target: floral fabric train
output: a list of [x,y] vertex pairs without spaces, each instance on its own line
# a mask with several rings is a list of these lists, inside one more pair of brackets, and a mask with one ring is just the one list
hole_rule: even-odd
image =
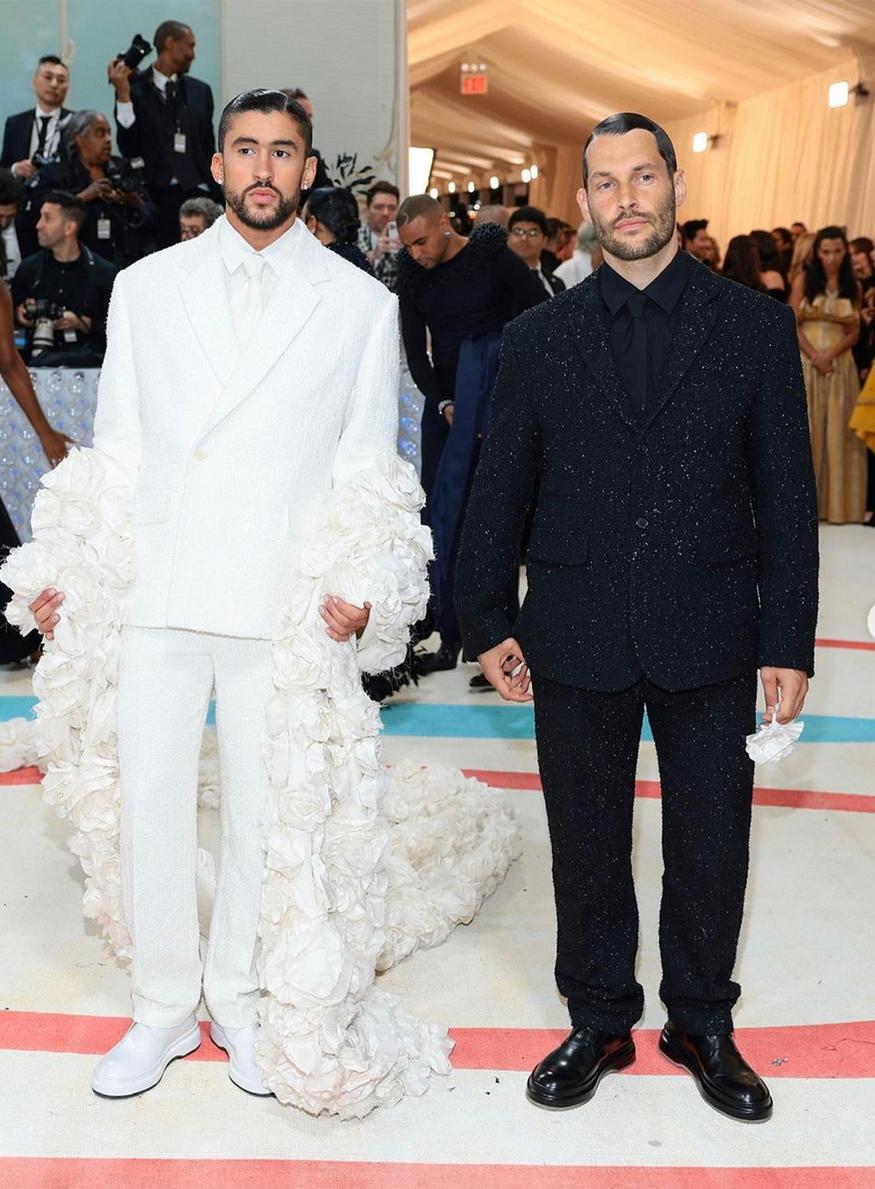
[[[420,522],[421,493],[412,467],[388,455],[334,496],[318,532],[298,557],[274,649],[274,696],[267,709],[264,753],[272,788],[265,824],[265,870],[260,919],[261,1026],[257,1057],[266,1082],[279,1100],[310,1112],[355,1117],[426,1089],[431,1072],[448,1073],[451,1044],[443,1027],[412,1017],[396,998],[376,987],[375,975],[419,947],[440,943],[457,923],[470,921],[520,851],[519,835],[507,798],[453,770],[402,765],[388,773],[380,760],[379,709],[362,691],[360,673],[387,670],[404,656],[410,627],[425,611],[430,538]],[[85,874],[84,912],[100,923],[112,951],[123,962],[130,960],[130,941],[123,914],[118,849],[120,794],[115,722],[119,647],[125,595],[133,574],[130,488],[120,485],[96,450],[78,450],[45,478],[33,510],[33,540],[12,553],[0,572],[14,594],[6,616],[24,629],[34,626],[27,604],[47,585],[66,591],[63,617],[35,672],[36,724],[6,723],[0,742],[0,758],[8,768],[37,760],[44,771],[44,796],[73,827],[69,843]],[[329,640],[317,611],[328,591],[373,607],[368,643],[358,649]],[[218,793],[213,739],[207,734],[201,772],[201,803],[214,804]],[[212,860],[202,851],[200,884],[209,900]]]

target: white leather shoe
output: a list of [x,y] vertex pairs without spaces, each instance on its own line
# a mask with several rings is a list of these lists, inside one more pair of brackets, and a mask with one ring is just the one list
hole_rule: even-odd
[[236,1029],[225,1029],[214,1022],[210,1025],[210,1036],[214,1043],[228,1053],[230,1059],[229,1072],[230,1080],[238,1087],[255,1096],[272,1096],[272,1092],[265,1086],[256,1062],[254,1048],[259,1026],[255,1024]]
[[202,1041],[196,1017],[192,1014],[183,1024],[172,1028],[155,1028],[135,1022],[122,1040],[101,1059],[96,1068],[92,1080],[92,1090],[102,1097],[121,1098],[139,1094],[152,1088],[160,1081],[168,1064],[176,1058],[183,1057],[196,1050]]

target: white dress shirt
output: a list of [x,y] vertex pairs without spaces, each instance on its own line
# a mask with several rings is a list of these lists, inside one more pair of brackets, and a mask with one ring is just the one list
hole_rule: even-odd
[[37,103],[34,110],[34,119],[27,159],[31,159],[37,150],[41,125],[41,117],[49,117],[43,151],[43,155],[47,157],[56,157],[58,153],[61,135],[63,127],[60,107],[51,112],[46,111]]
[[566,288],[570,288],[584,279],[593,272],[590,253],[575,249],[571,258],[563,262],[554,270],[554,275],[565,282]]
[[11,280],[15,273],[21,261],[21,253],[14,222],[2,232],[2,239],[5,247],[6,261],[6,281]]
[[[266,309],[275,289],[278,278],[294,268],[300,235],[307,233],[298,219],[287,232],[258,253],[231,225],[223,215],[218,221],[220,250],[225,267],[225,282],[234,325],[241,350],[246,346],[259,316]],[[260,282],[252,279],[251,273],[259,271],[254,262],[263,261],[260,271]]]

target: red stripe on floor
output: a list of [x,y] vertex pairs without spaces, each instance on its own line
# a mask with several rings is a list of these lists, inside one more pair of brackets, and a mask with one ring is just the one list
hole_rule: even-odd
[[[875,813],[875,796],[871,795],[761,787],[755,787],[754,792],[754,804],[760,806],[775,806],[806,809]],[[464,775],[478,779],[489,786],[503,789],[541,791],[542,787],[539,775],[535,773],[492,770],[464,769]],[[660,782],[652,780],[637,780],[636,785],[636,796],[643,798],[659,798],[661,794]]]
[[[875,813],[875,796],[871,795],[759,787],[754,790],[754,805],[809,809]],[[464,769],[464,774],[480,780],[490,786],[504,789],[540,791],[542,787],[539,775],[535,773],[471,769]],[[0,785],[25,785],[41,783],[41,773],[34,767],[0,774]],[[636,796],[643,798],[659,798],[661,794],[659,781],[639,780],[636,784]]]
[[[741,1029],[735,1035],[747,1058],[767,1076],[818,1078],[875,1078],[875,1021]],[[130,1023],[127,1018],[7,1011],[0,1014],[0,1049],[98,1055],[110,1049],[123,1035]],[[455,1068],[506,1071],[528,1071],[566,1036],[566,1031],[518,1028],[458,1028],[449,1033],[456,1043],[452,1059]],[[657,1051],[658,1030],[640,1029],[635,1032],[638,1057],[628,1073],[665,1076],[681,1072]],[[200,1024],[205,1042],[188,1060],[225,1061],[225,1054],[210,1042],[206,1023]]]
[[413,1163],[198,1159],[189,1160],[39,1158],[0,1158],[0,1184],[18,1189],[183,1189],[556,1189],[557,1184],[570,1189],[871,1189],[875,1184],[875,1169],[859,1167],[744,1168],[603,1166],[464,1164],[419,1164]]
[[0,773],[0,785],[22,785],[37,784],[41,782],[42,774],[37,767],[25,767],[12,771]]
[[816,647],[823,648],[829,648],[853,650],[875,651],[875,642],[871,641],[841,640],[839,639],[819,638],[815,641]]

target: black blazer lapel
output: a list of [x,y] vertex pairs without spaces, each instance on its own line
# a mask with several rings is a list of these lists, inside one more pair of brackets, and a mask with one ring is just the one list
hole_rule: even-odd
[[696,264],[691,270],[681,301],[675,333],[665,359],[654,399],[647,407],[641,420],[641,433],[645,432],[673,397],[683,379],[714,327],[719,309],[720,285],[712,272],[703,265]]
[[610,346],[606,316],[598,289],[597,274],[593,274],[573,288],[577,320],[571,330],[577,350],[596,381],[600,390],[619,417],[632,430],[637,433],[638,427],[631,403],[620,378]]

